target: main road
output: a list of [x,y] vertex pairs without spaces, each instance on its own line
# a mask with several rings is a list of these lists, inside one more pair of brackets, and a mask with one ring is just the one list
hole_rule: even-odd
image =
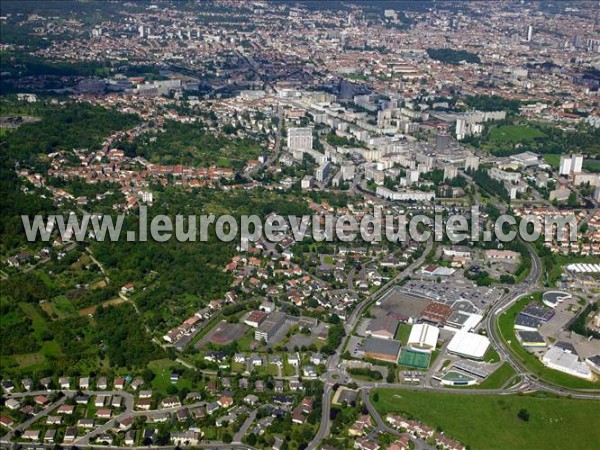
[[[322,402],[321,422],[318,431],[313,439],[308,445],[307,449],[312,450],[317,448],[321,442],[329,433],[331,423],[330,418],[331,400],[331,396],[335,382],[335,376],[339,376],[340,372],[338,368],[343,351],[346,344],[346,338],[344,338],[334,353],[329,358],[327,364]],[[421,256],[408,266],[396,276],[382,286],[375,292],[358,304],[344,325],[346,335],[352,333],[363,313],[374,300],[387,290],[409,274],[417,267],[422,264],[433,247],[433,242],[431,240],[427,242],[426,247]]]
[[[532,390],[545,390],[563,396],[569,396],[573,398],[600,400],[600,393],[570,390],[555,386],[536,379],[532,379],[531,375],[518,359],[516,359],[510,350],[505,348],[497,327],[497,319],[500,313],[520,298],[539,290],[539,281],[542,274],[542,262],[530,244],[526,244],[532,261],[530,272],[524,280],[509,293],[505,295],[491,307],[487,314],[485,324],[489,339],[500,355],[502,359],[508,362],[522,378],[521,382],[504,389],[451,390],[442,387],[424,386],[409,386],[396,383],[378,382],[356,382],[363,391],[363,399],[377,424],[383,424],[382,420],[378,413],[368,399],[368,394],[371,389],[381,387],[398,388],[428,392],[436,392],[451,393],[459,395],[505,395]],[[328,360],[322,403],[322,412],[319,430],[306,449],[312,450],[316,449],[324,438],[329,434],[330,426],[331,395],[335,381],[335,375],[340,373],[338,367],[346,342],[344,338],[337,350]],[[378,296],[411,272],[416,267],[422,263],[433,247],[430,240],[422,256],[403,271],[359,304],[345,323],[345,330],[347,335],[352,333],[363,313]]]
[[485,323],[489,339],[503,360],[507,361],[524,380],[523,386],[526,386],[528,390],[545,390],[563,396],[569,396],[573,398],[600,400],[600,392],[597,390],[573,390],[557,386],[534,377],[524,365],[513,353],[510,349],[506,348],[504,339],[502,337],[498,325],[498,320],[501,314],[518,300],[541,289],[539,283],[542,273],[542,264],[540,259],[530,244],[527,244],[532,263],[530,272],[524,281],[515,289],[509,294],[505,296],[493,305],[488,312]]

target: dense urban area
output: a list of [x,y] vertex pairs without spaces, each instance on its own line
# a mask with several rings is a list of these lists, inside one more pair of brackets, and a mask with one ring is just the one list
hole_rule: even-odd
[[[595,449],[600,441],[600,16],[599,2],[291,1],[2,1],[0,8],[0,335],[0,447],[13,449],[102,448],[305,449]],[[463,215],[485,231],[483,239],[342,239],[294,238],[292,227],[284,227],[282,239],[222,242],[209,227],[206,242],[171,239],[165,242],[97,239],[96,233],[47,228],[49,239],[27,240],[22,216],[124,216],[123,231],[137,232],[143,209],[150,215],[257,215],[266,220],[276,215],[367,216],[376,210],[398,217]],[[550,238],[500,240],[490,232],[504,213],[519,219],[572,218],[573,241]]]

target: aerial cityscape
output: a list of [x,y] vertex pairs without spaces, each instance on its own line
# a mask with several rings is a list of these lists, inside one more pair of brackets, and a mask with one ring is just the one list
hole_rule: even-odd
[[600,449],[600,1],[190,0],[2,0],[0,10],[0,447],[10,449],[205,449],[513,450]]

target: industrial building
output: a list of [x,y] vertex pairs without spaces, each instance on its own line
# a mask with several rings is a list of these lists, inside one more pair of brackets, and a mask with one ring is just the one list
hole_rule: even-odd
[[516,319],[514,328],[517,330],[530,331],[536,331],[540,327],[542,322],[539,319],[535,319],[529,316],[523,315],[524,314],[519,314]]
[[521,314],[541,321],[542,322],[546,322],[553,318],[555,313],[552,308],[542,305],[531,303],[524,308],[521,312]]
[[600,374],[600,354],[592,356],[591,356],[585,359],[586,363],[590,366],[591,370],[599,374]]

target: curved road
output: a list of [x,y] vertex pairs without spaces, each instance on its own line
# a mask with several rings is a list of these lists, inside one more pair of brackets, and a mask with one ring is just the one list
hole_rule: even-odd
[[[539,290],[539,281],[542,274],[542,262],[531,246],[526,244],[533,263],[530,272],[523,282],[514,288],[510,293],[505,295],[491,307],[487,314],[485,325],[490,341],[503,360],[508,362],[516,371],[516,376],[522,376],[521,382],[507,388],[501,389],[452,390],[447,388],[428,386],[413,386],[396,383],[355,381],[363,391],[362,398],[380,429],[387,432],[391,430],[383,421],[371,403],[368,397],[369,391],[374,388],[398,388],[431,392],[453,393],[459,395],[504,395],[537,390],[544,390],[563,396],[569,396],[573,398],[600,400],[600,391],[591,391],[571,390],[559,387],[534,378],[510,350],[505,348],[497,326],[497,319],[500,313],[522,297]],[[335,381],[332,375],[341,373],[338,368],[341,355],[346,343],[345,338],[335,353],[328,360],[322,404],[322,414],[319,430],[306,449],[312,450],[316,449],[324,438],[329,434],[332,387]],[[357,324],[362,314],[376,298],[421,263],[431,250],[432,245],[429,241],[427,247],[422,256],[401,273],[359,304],[345,323],[346,334],[351,333]],[[415,442],[418,446],[423,447],[425,443]]]

